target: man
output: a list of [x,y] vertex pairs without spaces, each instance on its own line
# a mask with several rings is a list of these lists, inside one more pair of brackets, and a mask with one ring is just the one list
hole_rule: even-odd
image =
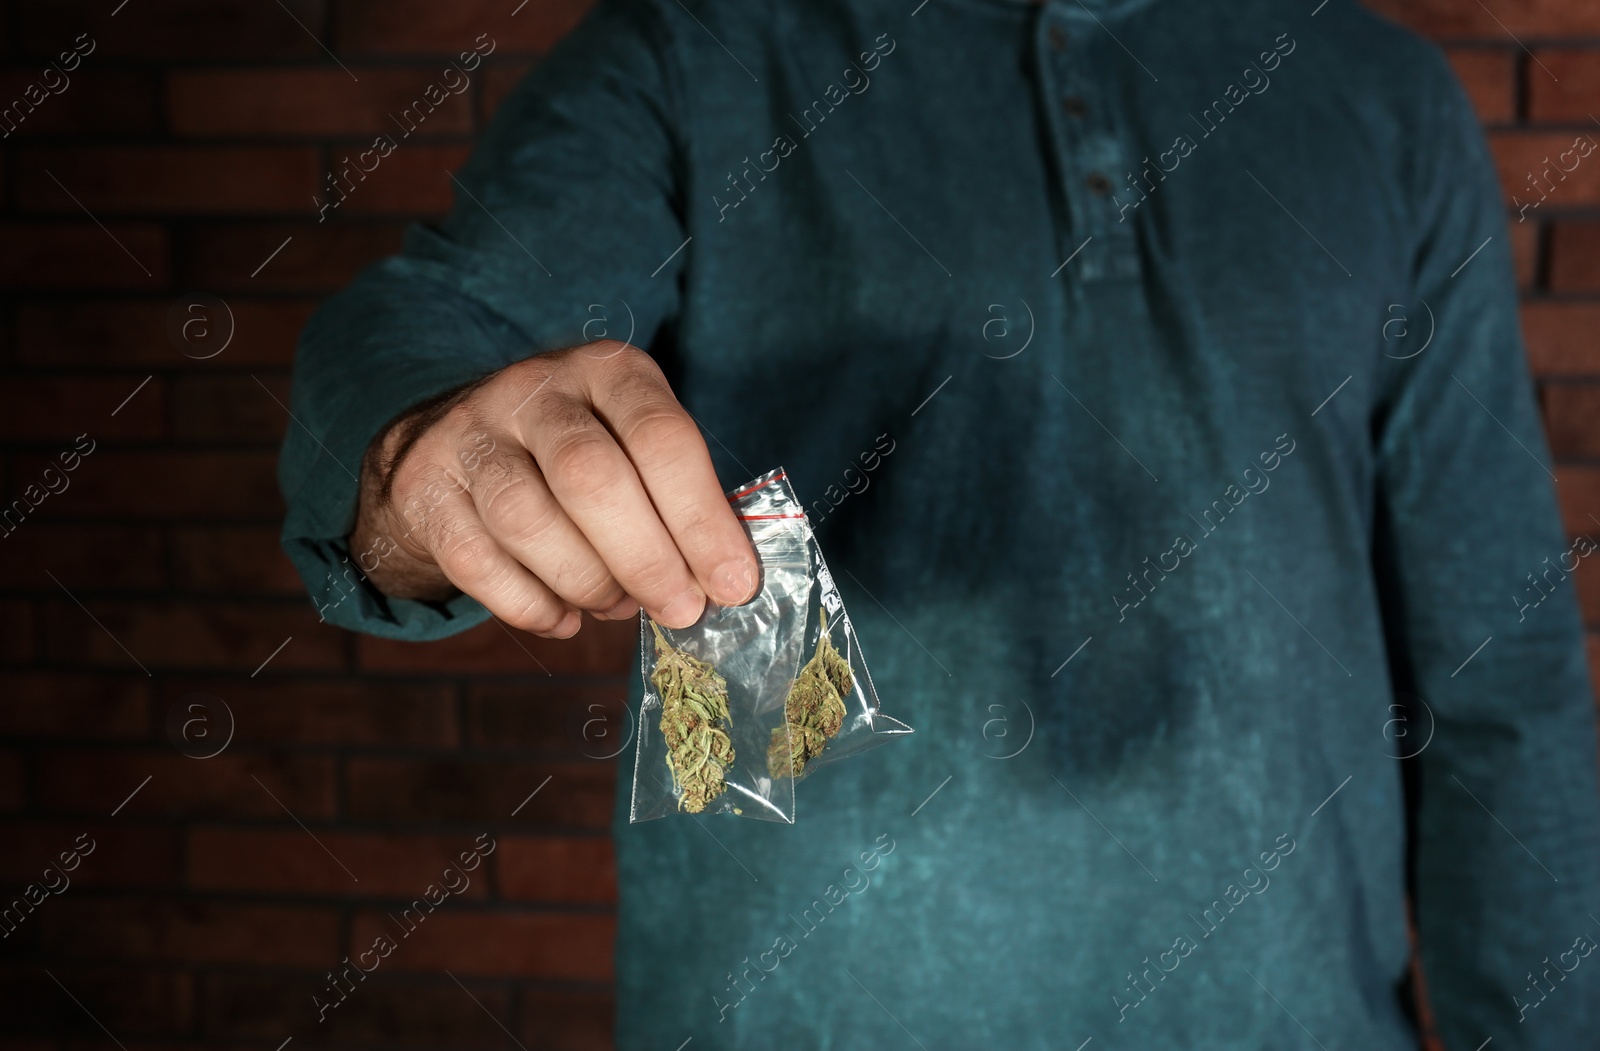
[[805,781],[795,825],[682,817],[629,826],[619,785],[618,1044],[624,1048],[1170,1048],[1413,1048],[1407,909],[1409,887],[1430,997],[1449,1048],[1598,1046],[1600,863],[1592,708],[1570,570],[1593,546],[1565,542],[1518,334],[1504,213],[1479,130],[1438,52],[1350,3],[959,0],[735,3],[604,0],[505,103],[464,171],[454,211],[325,305],[304,335],[282,481],[291,503],[284,541],[329,621],[393,638],[434,639],[494,616],[533,633],[565,638],[590,614],[690,624],[706,602],[739,603],[755,588],[753,557],[719,493],[782,464],[813,514],[886,704],[919,733]]

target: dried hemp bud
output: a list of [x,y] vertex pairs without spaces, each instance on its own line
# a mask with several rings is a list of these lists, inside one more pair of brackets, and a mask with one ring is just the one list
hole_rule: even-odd
[[769,769],[774,777],[790,776],[799,777],[810,760],[821,754],[827,742],[839,732],[846,714],[845,696],[851,693],[854,683],[849,663],[832,644],[828,630],[825,610],[820,610],[819,641],[813,657],[801,670],[792,685],[785,703],[787,738],[783,726],[772,731],[768,754]]
[[726,790],[725,772],[734,761],[734,749],[726,728],[730,719],[726,681],[712,665],[671,646],[653,620],[657,659],[651,680],[662,699],[660,727],[668,752],[668,764],[672,773],[680,810],[698,814]]

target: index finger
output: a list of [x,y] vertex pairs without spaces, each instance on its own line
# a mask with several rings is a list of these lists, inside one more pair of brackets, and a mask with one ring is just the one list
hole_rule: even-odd
[[753,547],[724,494],[698,426],[674,396],[658,369],[647,358],[591,395],[596,415],[606,423],[633,464],[657,513],[706,594],[722,605],[739,605],[753,598],[760,573]]

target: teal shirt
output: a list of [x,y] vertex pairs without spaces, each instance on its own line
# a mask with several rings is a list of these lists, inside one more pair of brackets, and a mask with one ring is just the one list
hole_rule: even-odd
[[321,307],[302,338],[282,480],[290,505],[283,541],[329,621],[383,636],[429,640],[483,621],[478,603],[388,601],[347,573],[357,464],[372,435],[407,406],[533,353],[611,336],[649,349],[698,423],[727,486],[783,464],[812,514],[886,707],[918,732],[804,781],[795,825],[687,817],[627,825],[629,762],[619,763],[617,1000],[620,1048],[965,1048],[1413,1048],[1406,991],[1408,885],[1434,1008],[1452,1049],[1600,1047],[1600,853],[1591,697],[1570,568],[1594,549],[1565,537],[1518,331],[1506,216],[1475,117],[1436,49],[1348,3],[956,0],[605,1],[506,100],[465,169],[453,211]]

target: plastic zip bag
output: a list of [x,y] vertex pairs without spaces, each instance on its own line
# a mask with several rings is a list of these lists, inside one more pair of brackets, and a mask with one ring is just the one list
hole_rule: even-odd
[[727,496],[759,556],[761,587],[755,598],[743,606],[723,607],[709,603],[698,622],[679,631],[661,627],[640,612],[640,665],[644,688],[638,727],[630,818],[633,823],[677,813],[723,813],[793,823],[795,815],[795,783],[819,767],[912,731],[909,726],[884,714],[847,612],[803,510],[781,467],[755,479]]

